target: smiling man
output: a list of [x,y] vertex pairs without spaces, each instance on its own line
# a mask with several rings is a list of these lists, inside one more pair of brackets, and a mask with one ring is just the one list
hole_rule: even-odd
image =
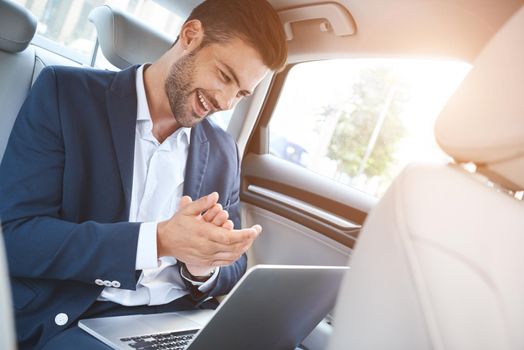
[[59,67],[46,68],[39,76],[21,110],[14,127],[0,169],[0,215],[2,219],[14,299],[19,347],[23,349],[93,349],[106,347],[77,328],[76,323],[82,318],[139,313],[153,313],[216,306],[206,298],[228,293],[245,271],[247,250],[261,231],[261,226],[241,229],[239,217],[239,157],[234,139],[205,118],[214,112],[233,108],[240,99],[249,95],[269,72],[282,69],[287,53],[284,34],[277,14],[265,0],[209,0],[196,7],[183,26],[175,44],[156,62],[115,72]]

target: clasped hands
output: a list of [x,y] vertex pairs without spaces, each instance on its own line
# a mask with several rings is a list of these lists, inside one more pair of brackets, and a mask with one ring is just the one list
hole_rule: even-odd
[[167,256],[172,256],[185,263],[189,273],[194,276],[208,276],[215,267],[230,265],[241,257],[243,253],[247,251],[262,230],[261,225],[255,225],[250,228],[240,229],[235,229],[232,221],[228,219],[228,214],[218,202],[219,194],[215,192],[194,201],[188,195],[181,198],[178,211],[168,220],[159,223],[157,229],[157,247],[158,257]]

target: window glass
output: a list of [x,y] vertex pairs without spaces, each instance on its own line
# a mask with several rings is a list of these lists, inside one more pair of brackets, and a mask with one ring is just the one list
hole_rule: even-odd
[[447,156],[438,148],[433,135],[433,125],[436,117],[446,102],[470,69],[469,65],[461,62],[385,59],[344,59],[303,63],[293,67],[289,73],[270,123],[270,153],[278,157],[347,185],[354,187],[379,198],[393,179],[407,163],[415,161],[448,161]]
[[[121,9],[135,16],[153,27],[170,35],[174,38],[178,35],[178,31],[183,22],[180,17],[160,6],[152,0],[15,0],[32,12],[38,19],[37,34],[60,44],[69,49],[81,54],[89,64],[96,39],[96,33],[94,25],[88,21],[88,15],[93,8],[106,4]],[[62,54],[67,54],[67,49]]]

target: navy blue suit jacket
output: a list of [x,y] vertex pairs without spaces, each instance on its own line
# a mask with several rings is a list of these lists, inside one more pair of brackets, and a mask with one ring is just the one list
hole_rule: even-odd
[[[18,337],[21,348],[37,347],[76,321],[92,305],[104,287],[94,283],[96,279],[121,282],[121,288],[135,290],[138,276],[135,270],[135,264],[139,223],[128,223],[132,183],[137,105],[135,78],[136,66],[120,72],[114,72],[62,67],[51,67],[43,70],[22,107],[11,134],[0,169],[0,212],[11,278]],[[220,202],[239,228],[239,160],[237,147],[231,136],[205,119],[192,129],[183,193],[195,199],[215,191],[220,194]],[[220,270],[216,286],[203,296],[193,287],[192,294],[195,300],[227,293],[245,272],[246,260],[245,255],[235,263]],[[60,313],[68,314],[67,325],[60,326],[55,323],[55,316]]]

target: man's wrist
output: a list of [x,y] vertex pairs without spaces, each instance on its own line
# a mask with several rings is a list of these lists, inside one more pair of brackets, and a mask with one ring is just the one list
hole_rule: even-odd
[[196,282],[204,282],[208,280],[213,274],[216,270],[214,268],[207,272],[207,274],[197,275],[193,275],[189,270],[186,265],[182,265],[182,274],[186,276],[183,277],[185,277]]

